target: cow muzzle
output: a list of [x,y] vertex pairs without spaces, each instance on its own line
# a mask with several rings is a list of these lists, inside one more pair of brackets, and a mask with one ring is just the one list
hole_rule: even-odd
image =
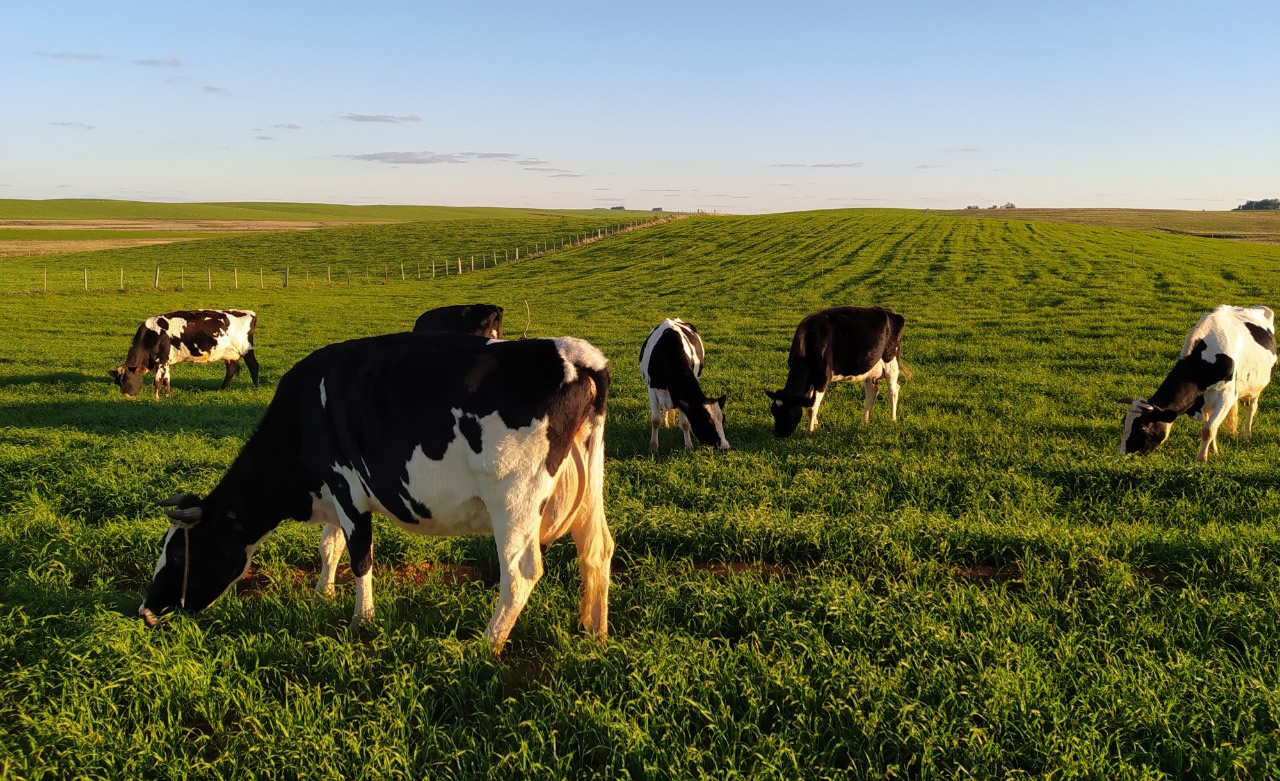
[[159,617],[144,605],[139,607],[138,612],[138,616],[144,620],[144,622],[148,628],[153,628],[159,623]]

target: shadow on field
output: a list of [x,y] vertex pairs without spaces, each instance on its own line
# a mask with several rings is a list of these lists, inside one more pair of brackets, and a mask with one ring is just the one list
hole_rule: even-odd
[[[648,449],[652,429],[647,421],[639,425],[632,423],[609,420],[607,424],[607,455],[612,458],[625,459],[655,456],[661,460],[685,452],[682,433],[678,426],[659,429],[657,454],[651,454]],[[778,440],[774,437],[772,426],[750,425],[734,426],[731,418],[725,433],[732,447],[731,453],[738,450],[753,452],[771,448]],[[694,452],[719,453],[714,446],[700,444],[693,436]]]
[[55,372],[43,374],[8,375],[0,377],[0,387],[24,386],[33,384],[41,386],[58,386],[61,390],[79,391],[112,382],[104,370],[101,375],[86,374],[78,372]]
[[149,432],[196,433],[218,436],[247,437],[263,414],[268,400],[264,393],[261,402],[208,401],[208,395],[198,394],[198,403],[174,403],[173,399],[156,401],[152,398],[126,399],[122,397],[111,401],[66,401],[8,404],[0,408],[0,427],[31,428],[68,428],[92,434],[145,433]]

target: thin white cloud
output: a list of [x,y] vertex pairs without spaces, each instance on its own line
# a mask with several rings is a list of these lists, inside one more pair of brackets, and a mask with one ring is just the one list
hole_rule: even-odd
[[254,137],[256,140],[269,141],[273,141],[275,137],[263,135],[259,135]]
[[517,165],[524,166],[543,166],[547,165],[548,161],[535,158],[523,158],[512,161]]
[[86,130],[94,130],[97,126],[78,122],[60,121],[62,122],[51,122],[50,124],[55,126]]
[[293,123],[281,123],[272,125],[273,128],[293,130],[298,130],[303,128],[301,126]]
[[528,167],[523,169],[527,171],[562,174],[567,173],[573,173],[567,169],[543,167]]
[[497,152],[463,152],[458,154],[461,156],[482,159],[487,159],[506,160],[520,157],[517,153]]
[[41,57],[62,60],[97,61],[104,61],[108,59],[106,56],[99,54],[94,54],[70,52],[53,52],[37,51],[36,54]]
[[361,114],[350,113],[339,116],[341,119],[345,119],[350,121],[372,123],[396,123],[421,122],[422,118],[415,114],[399,116],[384,114]]
[[556,173],[549,178],[579,178],[583,175],[574,173]]
[[438,154],[427,151],[422,152],[384,152],[349,155],[338,155],[338,157],[361,161],[396,164],[424,165],[437,164],[465,164],[467,160],[456,154]]
[[210,94],[229,95],[229,92],[225,89],[221,87],[210,85],[204,85],[201,91],[205,94]]
[[136,65],[148,67],[165,67],[178,68],[182,67],[181,61],[175,57],[169,57],[167,58],[152,58],[136,59],[131,62]]

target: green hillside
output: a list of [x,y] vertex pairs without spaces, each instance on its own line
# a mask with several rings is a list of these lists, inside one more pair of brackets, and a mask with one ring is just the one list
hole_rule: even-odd
[[190,220],[313,221],[385,221],[389,222],[531,217],[549,214],[559,215],[590,214],[592,210],[549,210],[516,208],[385,205],[353,205],[264,202],[172,203],[96,199],[67,199],[33,200],[0,199],[0,220],[103,220],[112,219]]
[[[1251,440],[1221,434],[1222,454],[1198,465],[1198,424],[1184,419],[1161,449],[1146,459],[1117,457],[1124,398],[1150,394],[1167,373],[1195,319],[1219,303],[1280,305],[1280,247],[1130,230],[1008,219],[970,220],[894,209],[690,218],[458,277],[398,280],[398,265],[586,233],[608,216],[363,226],[0,262],[0,766],[11,776],[572,777],[1277,777],[1280,767],[1280,407],[1268,390]],[[501,660],[491,657],[482,634],[496,601],[496,559],[490,538],[411,538],[380,521],[375,544],[376,622],[353,632],[350,584],[332,602],[313,597],[318,530],[288,521],[257,551],[255,578],[197,617],[178,617],[151,631],[133,616],[168,526],[153,502],[178,491],[210,491],[260,418],[283,371],[310,351],[333,341],[406,329],[426,307],[479,301],[504,305],[508,337],[520,336],[529,304],[531,336],[577,335],[593,341],[613,362],[606,464],[606,509],[617,544],[608,647],[586,640],[575,627],[579,583],[572,543],[560,540]],[[906,317],[900,421],[891,424],[881,401],[864,427],[860,386],[831,389],[815,436],[775,440],[763,390],[781,387],[792,330],[804,313],[835,304],[890,305]],[[172,399],[125,401],[106,378],[145,316],[195,306],[254,308],[264,384],[255,391],[243,375],[223,393],[219,366],[175,366]],[[644,337],[664,316],[696,323],[708,348],[703,388],[727,396],[728,453],[680,449],[678,430],[662,430],[658,456],[648,455],[648,400],[635,363]],[[245,285],[245,270],[288,268],[294,282]],[[179,292],[169,279],[178,266],[196,279]],[[92,293],[76,292],[84,267],[98,280]],[[54,293],[30,292],[46,265]],[[164,267],[163,290],[147,290],[156,266]],[[113,293],[118,268],[134,282]]]

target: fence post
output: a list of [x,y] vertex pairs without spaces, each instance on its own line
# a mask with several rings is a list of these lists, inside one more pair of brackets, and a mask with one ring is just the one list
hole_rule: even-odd
[[156,267],[155,275],[154,280],[153,287],[158,289],[158,285],[160,274],[160,268]]
[[207,288],[211,290],[211,267],[207,267]]
[[405,274],[404,265],[402,261],[400,264],[401,281],[405,281]]
[[47,294],[47,267],[43,269],[43,289]]
[[431,268],[431,278],[434,279],[436,278],[436,264],[433,258]]
[[120,270],[120,285],[119,283],[120,290],[124,290],[124,276],[123,267]]
[[520,248],[516,246],[515,251],[515,260],[519,260],[520,254]]
[[260,265],[260,290],[264,288],[264,284],[263,269]]
[[508,250],[504,248],[504,262],[508,262],[509,260]]
[[493,261],[495,266],[497,265],[496,250],[497,249],[493,250]]
[[384,263],[384,285],[388,283],[389,279],[388,268],[387,264]]
[[287,265],[284,270],[283,281],[283,287],[286,288],[288,287],[289,273],[289,269]]
[[326,280],[327,284],[332,284],[331,273],[331,266],[326,266]]
[[233,267],[233,280],[235,289],[238,289],[238,267]]
[[87,268],[88,267],[84,268],[84,290],[88,291],[87,276]]
[[470,260],[470,269],[473,273],[475,269],[474,262],[474,254],[472,254]]
[[179,291],[183,290],[185,285],[185,269],[180,267],[180,278]]
[[422,280],[421,265],[420,261],[416,262],[417,274],[417,279]]

